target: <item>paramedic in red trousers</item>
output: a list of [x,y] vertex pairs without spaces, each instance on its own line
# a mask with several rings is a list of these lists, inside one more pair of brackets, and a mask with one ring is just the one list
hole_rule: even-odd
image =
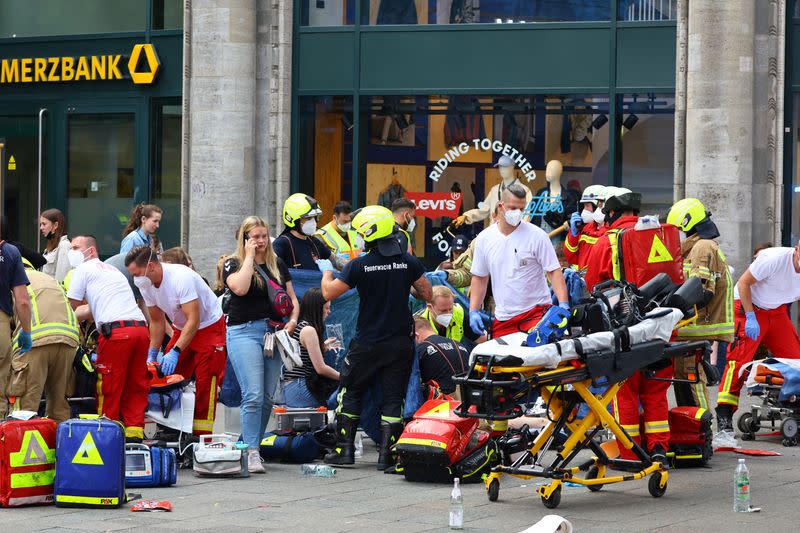
[[568,293],[556,252],[547,235],[541,228],[522,220],[523,210],[526,206],[526,190],[515,182],[504,189],[499,203],[497,221],[479,234],[476,239],[471,272],[469,324],[474,333],[482,336],[486,329],[481,318],[480,310],[483,304],[490,277],[495,305],[495,319],[490,330],[494,338],[521,331],[528,332],[536,326],[551,305],[551,297],[547,282],[548,278],[557,298],[563,317],[568,317],[569,309]]
[[570,225],[568,234],[564,244],[564,258],[578,270],[586,269],[588,257],[592,248],[599,238],[605,231],[605,216],[602,209],[607,189],[612,189],[601,185],[589,185],[583,192],[579,204],[582,211],[573,213],[570,219]]
[[[653,461],[666,462],[666,452],[669,448],[669,433],[667,392],[671,383],[667,381],[648,380],[642,371],[638,371],[623,383],[613,403],[615,415],[620,424],[635,443],[641,444],[639,411],[641,406],[644,430],[647,441],[647,450]],[[590,289],[598,283],[619,277],[621,257],[616,253],[616,244],[619,230],[632,228],[636,225],[641,204],[641,195],[624,188],[616,188],[606,199],[603,209],[609,226],[607,231],[594,246],[590,255],[585,280]],[[623,459],[637,460],[639,458],[630,450],[621,447],[619,456]],[[668,379],[672,377],[672,365],[656,372],[657,377]]]
[[734,340],[727,353],[727,362],[718,390],[718,405],[716,411],[719,431],[733,431],[732,418],[738,406],[739,396],[745,376],[740,376],[740,367],[753,360],[754,354],[762,343],[778,358],[800,358],[800,340],[785,306],[800,299],[800,243],[793,248],[785,247],[768,248],[759,252],[755,260],[738,280],[734,296]]
[[226,328],[221,306],[217,298],[200,276],[190,268],[183,265],[161,263],[158,257],[148,246],[133,248],[127,255],[125,263],[142,295],[150,313],[150,348],[148,352],[148,361],[155,361],[165,336],[167,317],[171,322],[174,332],[166,348],[161,364],[161,370],[166,375],[179,374],[188,378],[194,375],[196,384],[193,430],[194,435],[210,434],[213,428],[217,398],[217,388],[221,386],[226,363]]
[[145,317],[135,300],[134,295],[126,278],[116,267],[100,262],[96,239],[89,235],[73,237],[69,254],[70,264],[74,266],[67,295],[79,321],[94,320],[99,333],[96,364],[98,378],[97,399],[98,414],[121,421],[125,427],[126,440],[135,442],[143,439],[144,414],[146,410],[150,377],[146,367],[149,333]]
[[337,440],[333,450],[323,458],[327,464],[350,465],[354,463],[354,438],[362,408],[363,395],[375,380],[379,380],[382,388],[381,421],[381,440],[379,448],[378,469],[383,471],[395,464],[390,449],[402,432],[402,406],[411,372],[414,354],[413,344],[414,330],[412,315],[407,303],[410,289],[413,285],[422,300],[431,301],[431,286],[424,274],[424,267],[420,261],[402,248],[395,232],[395,221],[391,211],[385,207],[374,205],[359,210],[352,222],[353,228],[365,241],[366,255],[358,257],[347,263],[339,280],[333,278],[331,261],[319,260],[318,264],[323,273],[321,287],[324,298],[331,302],[352,288],[358,292],[360,300],[355,335],[351,342],[340,373],[341,386],[336,414]]

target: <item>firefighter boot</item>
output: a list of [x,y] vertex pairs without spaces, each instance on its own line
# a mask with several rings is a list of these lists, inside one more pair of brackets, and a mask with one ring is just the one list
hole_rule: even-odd
[[392,423],[381,420],[381,441],[379,449],[379,455],[377,463],[377,469],[382,471],[395,465],[396,461],[396,457],[390,448],[396,443],[403,431],[403,425],[400,421]]
[[336,417],[337,437],[335,445],[331,451],[325,455],[324,460],[325,464],[340,465],[351,465],[355,463],[354,450],[354,442],[358,424],[358,418],[353,418],[339,413]]
[[716,409],[717,425],[717,431],[728,431],[733,432],[733,408],[726,404],[719,404]]

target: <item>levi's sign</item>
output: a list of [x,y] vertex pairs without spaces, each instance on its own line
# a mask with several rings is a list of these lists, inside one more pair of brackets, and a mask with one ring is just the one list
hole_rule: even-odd
[[131,79],[134,84],[153,84],[161,65],[153,44],[135,44],[130,55],[116,54],[83,56],[23,58],[5,59],[0,60],[0,84],[45,83],[91,81],[101,81]]
[[455,218],[458,216],[462,199],[460,193],[446,192],[406,192],[405,197],[414,202],[416,206],[416,215],[432,219],[444,216],[444,217]]

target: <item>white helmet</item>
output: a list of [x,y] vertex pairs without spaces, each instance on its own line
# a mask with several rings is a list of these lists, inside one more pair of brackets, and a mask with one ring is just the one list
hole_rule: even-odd
[[588,203],[592,203],[596,206],[599,200],[605,200],[605,191],[606,187],[602,185],[590,185],[584,189],[579,204]]

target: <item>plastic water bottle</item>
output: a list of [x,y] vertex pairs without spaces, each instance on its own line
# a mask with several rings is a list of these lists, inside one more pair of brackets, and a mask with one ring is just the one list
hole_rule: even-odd
[[459,478],[454,478],[454,485],[451,494],[449,517],[449,525],[450,529],[457,529],[459,530],[463,528],[463,519],[464,511],[462,495],[459,483]]
[[302,475],[306,476],[330,478],[336,476],[336,469],[329,465],[321,464],[303,464],[300,469]]
[[241,452],[241,459],[240,457],[241,467],[239,477],[250,477],[250,474],[248,466],[248,445],[243,442],[239,441],[234,444],[235,448]]
[[740,458],[735,472],[734,481],[734,501],[733,510],[736,512],[749,512],[751,499],[750,498],[750,485],[749,472],[744,459]]
[[357,432],[355,437],[354,444],[354,458],[363,458],[363,445],[361,433]]

